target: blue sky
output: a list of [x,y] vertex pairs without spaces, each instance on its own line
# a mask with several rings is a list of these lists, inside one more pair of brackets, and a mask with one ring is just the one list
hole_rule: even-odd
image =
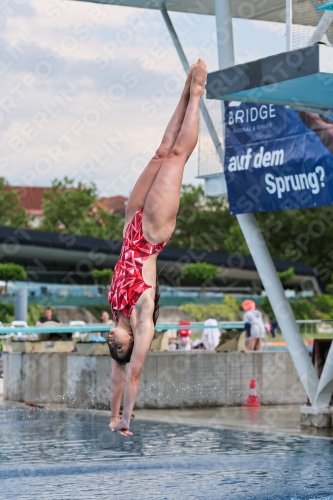
[[[48,186],[54,178],[70,177],[83,182],[95,181],[101,195],[108,196],[119,194],[128,195],[138,176],[156,148],[179,97],[185,76],[160,14],[156,11],[61,0],[42,2],[38,0],[11,0],[0,14],[0,74],[2,83],[0,97],[0,175],[6,177],[10,184],[21,185]],[[281,24],[237,19],[233,21],[236,62],[242,62],[285,51],[285,26]],[[190,63],[201,57],[205,58],[210,72],[217,69],[217,56],[215,44],[215,17],[170,13]],[[186,165],[184,182],[197,182],[197,151]]]

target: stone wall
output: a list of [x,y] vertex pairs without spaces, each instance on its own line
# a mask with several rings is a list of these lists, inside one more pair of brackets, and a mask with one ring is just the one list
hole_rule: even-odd
[[[187,352],[153,352],[149,353],[142,372],[136,408],[165,408],[240,405],[245,402],[248,394],[250,378],[256,378],[259,397],[262,404],[301,404],[306,402],[306,394],[300,382],[288,352],[278,352],[242,353],[238,352],[220,353],[204,351],[191,351]],[[74,408],[92,408],[109,409],[110,375],[110,356],[83,356],[76,354],[28,354],[12,353],[4,355],[4,399],[16,401],[43,402],[63,402]]]
[[67,403],[67,366],[68,354],[33,354],[11,353],[6,353],[3,355],[4,363],[4,398],[12,401],[27,402],[42,402]]

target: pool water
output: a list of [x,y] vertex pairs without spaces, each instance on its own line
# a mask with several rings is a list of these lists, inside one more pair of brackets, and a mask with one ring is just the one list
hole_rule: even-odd
[[44,409],[0,407],[0,499],[59,499],[63,500],[108,499],[221,499],[272,500],[277,499],[300,500],[333,500],[333,443],[330,439],[307,438],[218,429],[133,420],[131,427],[135,435],[127,439],[108,430],[108,418],[101,415]]

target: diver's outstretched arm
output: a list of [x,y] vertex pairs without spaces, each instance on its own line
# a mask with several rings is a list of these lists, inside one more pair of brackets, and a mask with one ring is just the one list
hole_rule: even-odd
[[126,369],[125,365],[120,365],[113,359],[111,359],[111,384],[110,397],[111,417],[111,421],[109,425],[110,429],[114,430],[116,424],[119,423],[120,417],[119,419],[121,401],[123,389],[125,384],[126,376]]
[[[154,335],[154,324],[152,318],[152,310],[150,310],[151,303],[148,301],[143,301],[143,304],[139,322],[135,332],[135,340],[131,358],[127,372],[123,409],[123,414],[121,420],[113,427],[118,430],[122,435],[126,436],[133,435],[129,430],[130,421],[139,387],[141,371],[150,348],[151,343]],[[145,293],[149,293],[148,289]]]

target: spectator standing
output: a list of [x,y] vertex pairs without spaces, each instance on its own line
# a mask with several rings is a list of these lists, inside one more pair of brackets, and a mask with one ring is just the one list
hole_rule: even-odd
[[249,300],[245,300],[242,304],[243,309],[245,312],[243,316],[244,323],[250,325],[250,336],[248,339],[247,347],[249,351],[259,351],[261,347],[261,339],[265,338],[266,332],[264,322],[262,317],[262,313],[256,309],[256,305],[254,301]]
[[44,316],[41,316],[36,323],[35,326],[39,326],[44,323],[49,322],[53,322],[60,323],[59,319],[55,316],[53,314],[52,308],[50,307],[46,307],[44,311]]
[[270,332],[271,336],[274,338],[276,337],[277,331],[279,327],[278,322],[275,320],[271,321],[270,322],[271,329]]

